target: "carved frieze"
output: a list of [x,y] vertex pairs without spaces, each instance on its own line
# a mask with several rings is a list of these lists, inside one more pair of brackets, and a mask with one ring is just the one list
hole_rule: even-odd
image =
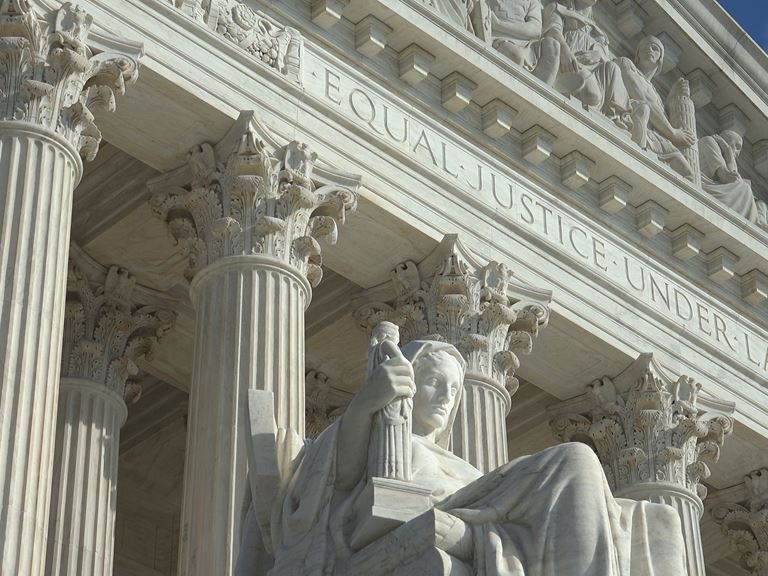
[[702,385],[687,376],[672,380],[656,362],[652,354],[643,354],[616,378],[605,377],[590,384],[586,394],[551,408],[553,430],[561,441],[582,441],[593,446],[603,464],[609,483],[617,493],[642,483],[670,483],[686,489],[704,499],[707,489],[701,482],[711,474],[707,464],[717,462],[725,437],[731,433],[733,426],[733,405],[702,399],[699,394]]
[[8,0],[0,8],[0,119],[22,121],[37,125],[61,135],[89,161],[96,155],[102,136],[94,121],[94,111],[115,109],[115,96],[123,94],[127,85],[135,81],[138,73],[138,54],[104,52],[96,54],[89,48],[87,41],[92,19],[86,12],[67,3],[50,15],[43,17],[30,7],[28,0]]
[[240,47],[267,66],[276,70],[299,84],[302,84],[302,61],[303,39],[300,32],[293,28],[280,25],[270,19],[264,14],[251,8],[244,3],[237,0],[181,0],[179,4],[180,9],[195,19],[202,22],[222,37]]
[[420,264],[410,261],[402,263],[391,274],[392,284],[386,301],[368,303],[357,309],[356,316],[361,326],[368,331],[384,319],[400,326],[401,345],[416,339],[435,339],[449,342],[458,348],[467,361],[467,372],[481,374],[502,384],[513,394],[518,385],[514,374],[520,364],[518,354],[529,354],[539,330],[546,325],[549,317],[549,293],[524,286],[513,279],[513,274],[506,265],[496,262],[480,265],[465,250],[455,235],[448,235],[434,252]]
[[322,279],[320,239],[336,243],[339,224],[344,222],[347,212],[355,208],[357,196],[350,188],[332,183],[314,182],[313,171],[317,157],[304,142],[293,141],[279,148],[264,141],[252,121],[252,113],[244,113],[228,135],[215,147],[205,142],[189,152],[187,168],[155,181],[150,187],[158,191],[149,200],[154,213],[165,221],[179,248],[190,259],[186,275],[189,279],[206,266],[223,257],[253,254],[269,255],[297,269],[306,276],[313,287]]
[[104,386],[131,401],[137,400],[141,390],[135,379],[141,373],[136,361],[143,357],[151,357],[153,348],[159,340],[173,328],[176,314],[162,306],[137,303],[136,295],[137,289],[135,277],[125,269],[113,266],[105,270],[86,256],[80,249],[73,245],[70,256],[61,371],[62,377],[84,379]]

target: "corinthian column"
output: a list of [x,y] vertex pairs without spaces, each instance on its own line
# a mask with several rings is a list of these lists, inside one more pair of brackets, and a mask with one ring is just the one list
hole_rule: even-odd
[[548,320],[550,295],[547,291],[530,288],[512,280],[512,275],[506,266],[497,262],[481,265],[461,244],[456,235],[447,235],[434,252],[418,265],[410,261],[403,263],[392,272],[392,287],[373,288],[368,295],[385,300],[366,304],[357,310],[356,315],[362,327],[369,330],[381,320],[388,320],[400,326],[401,344],[417,339],[435,339],[449,342],[457,347],[467,361],[463,395],[452,435],[452,451],[485,473],[507,462],[508,455],[505,419],[511,408],[511,396],[517,390],[518,382],[514,375],[520,364],[517,354],[531,352],[533,339]]
[[152,207],[167,223],[172,234],[189,259],[188,277],[191,281],[191,298],[196,310],[196,336],[189,411],[184,496],[181,523],[180,574],[188,576],[231,575],[238,555],[241,510],[247,485],[248,389],[273,391],[277,425],[304,435],[304,343],[304,312],[311,296],[311,288],[322,279],[320,239],[336,240],[337,225],[356,204],[356,193],[341,183],[356,186],[356,181],[314,167],[316,158],[304,144],[294,141],[283,147],[262,141],[252,113],[244,112],[225,138],[214,147],[204,143],[190,153],[188,166],[153,183]]
[[112,571],[116,496],[120,429],[127,416],[126,399],[137,400],[141,389],[135,378],[139,375],[138,359],[151,354],[154,344],[173,326],[174,314],[149,303],[154,299],[150,291],[137,286],[131,273],[117,267],[103,269],[73,245],[69,268],[58,408],[46,569],[46,576],[112,576]]
[[706,488],[701,482],[711,474],[706,463],[718,461],[724,438],[732,432],[734,404],[699,397],[701,385],[685,375],[673,380],[656,362],[652,354],[643,354],[616,378],[605,377],[592,383],[584,395],[551,407],[552,427],[561,442],[580,441],[590,444],[598,455],[615,496],[667,504],[675,508],[680,516],[686,548],[688,576],[706,576],[700,527]]
[[136,58],[125,54],[93,54],[86,44],[91,20],[84,12],[68,4],[44,18],[30,9],[27,0],[12,0],[0,3],[0,257],[1,261],[0,288],[0,472],[0,574],[38,576],[44,572],[56,402],[57,396],[73,189],[82,175],[81,153],[89,160],[95,156],[100,139],[91,109],[114,107],[114,93],[121,93],[136,73]]
[[763,468],[752,472],[744,478],[744,483],[717,492],[713,497],[711,512],[713,519],[721,526],[723,533],[730,539],[731,548],[739,554],[742,567],[753,576],[768,576],[768,469]]

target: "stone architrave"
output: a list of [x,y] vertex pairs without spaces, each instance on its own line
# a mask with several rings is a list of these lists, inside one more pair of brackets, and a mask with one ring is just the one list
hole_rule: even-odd
[[44,569],[54,442],[54,426],[59,373],[73,190],[82,175],[81,155],[90,160],[96,155],[101,135],[94,122],[93,110],[114,110],[115,100],[136,77],[141,46],[110,38],[111,52],[94,53],[89,46],[90,16],[68,3],[44,17],[30,7],[28,0],[13,0],[0,4],[0,217],[0,254],[2,261],[0,324],[0,373],[0,471],[0,574],[40,576]]
[[294,141],[282,147],[255,122],[253,112],[244,112],[218,145],[201,144],[188,154],[188,164],[149,183],[154,193],[150,202],[155,213],[166,222],[179,247],[190,259],[186,275],[191,282],[190,293],[196,312],[196,333],[189,409],[184,496],[181,522],[180,573],[189,576],[232,573],[238,556],[241,512],[247,487],[248,389],[273,391],[277,426],[292,429],[303,436],[305,429],[304,313],[311,296],[311,290],[322,278],[320,238],[334,244],[346,214],[356,206],[358,178],[321,169],[306,144]]
[[768,576],[768,469],[762,468],[747,475],[743,484],[721,491],[717,495],[718,504],[712,507],[712,517],[721,527],[725,535],[729,538],[732,548],[739,553],[742,566],[753,576]]
[[518,354],[529,354],[539,329],[547,325],[551,293],[523,285],[512,278],[512,272],[503,264],[497,262],[481,265],[462,245],[456,235],[447,235],[433,253],[418,265],[411,261],[404,262],[392,272],[392,284],[371,289],[366,297],[369,301],[356,311],[358,322],[368,331],[384,319],[400,326],[401,346],[415,339],[436,339],[455,345],[467,361],[463,399],[454,425],[451,448],[453,452],[483,472],[491,471],[508,460],[505,419],[511,407],[511,396],[517,390],[518,382],[514,375],[520,364]]
[[105,270],[73,244],[70,257],[56,434],[46,568],[46,576],[112,576],[120,429],[127,417],[126,402],[136,401],[140,393],[138,359],[150,356],[157,341],[173,327],[176,314],[152,302],[156,299],[150,290],[136,285],[135,279],[127,270],[113,266]]
[[580,441],[592,446],[603,465],[607,479],[615,496],[668,504],[674,507],[680,515],[686,547],[686,564],[689,576],[706,576],[700,528],[706,488],[701,482],[711,474],[706,462],[717,463],[725,437],[732,432],[734,404],[700,397],[701,385],[685,375],[673,380],[655,360],[652,354],[643,354],[619,375],[614,378],[605,377],[592,383],[585,394],[551,407],[551,427],[562,442]]

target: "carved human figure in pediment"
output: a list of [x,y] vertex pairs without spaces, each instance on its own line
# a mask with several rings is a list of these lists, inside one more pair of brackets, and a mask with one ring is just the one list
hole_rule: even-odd
[[558,41],[560,48],[560,66],[556,87],[564,94],[577,96],[585,106],[597,109],[623,127],[627,127],[626,117],[629,111],[629,98],[623,83],[619,67],[613,60],[608,48],[609,42],[607,35],[598,25],[594,19],[593,8],[598,0],[558,0],[548,4],[544,12],[544,35]]
[[698,145],[702,177],[702,185],[705,191],[750,221],[760,225],[760,211],[752,189],[751,181],[743,179],[739,171],[737,162],[743,146],[743,138],[733,130],[725,130],[720,135],[705,136],[699,140]]
[[[282,576],[457,574],[524,576],[678,576],[685,573],[682,534],[678,514],[669,506],[613,498],[601,465],[591,448],[582,444],[564,444],[508,463],[485,475],[449,451],[450,434],[462,395],[465,361],[457,348],[441,341],[413,341],[401,349],[391,340],[377,344],[379,362],[371,364],[367,380],[342,417],[326,429],[315,442],[305,443],[286,473],[266,531],[275,560],[269,575]],[[380,470],[400,468],[396,454],[390,453],[384,461],[369,458],[386,446],[398,446],[398,438],[407,440],[411,455],[402,480],[372,476],[371,466],[385,465]],[[410,430],[407,436],[393,434],[375,435],[378,414],[405,399],[406,411],[399,411],[389,432]],[[265,573],[240,564],[239,576]]]
[[[664,102],[653,84],[653,80],[660,72],[663,64],[665,48],[661,40],[653,36],[649,36],[640,41],[637,47],[634,60],[624,57],[615,60],[622,72],[623,81],[629,95],[631,107],[633,140],[642,147],[649,149],[656,153],[659,159],[687,178],[693,178],[693,168],[681,149],[693,147],[697,140],[695,132],[689,129],[673,126],[668,115]],[[670,102],[680,98],[687,85],[682,79],[674,85],[669,97]]]
[[551,38],[542,38],[542,6],[540,0],[489,0],[491,21],[492,46],[516,63],[533,72],[536,76],[549,85],[554,83],[559,66],[560,52],[560,45]]

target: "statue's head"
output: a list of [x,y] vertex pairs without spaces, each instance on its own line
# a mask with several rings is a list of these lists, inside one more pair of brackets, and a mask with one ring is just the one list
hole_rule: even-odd
[[650,78],[656,76],[662,69],[665,52],[665,47],[660,39],[652,35],[644,38],[638,44],[635,55],[635,62],[639,69]]
[[743,139],[741,135],[736,132],[732,130],[724,130],[720,135],[726,143],[730,146],[734,153],[735,157],[739,156],[743,146]]
[[402,348],[403,355],[413,364],[416,393],[413,399],[413,432],[421,436],[432,437],[438,445],[447,448],[452,427],[460,402],[466,363],[456,348],[450,344],[434,341],[420,340],[411,342]]

